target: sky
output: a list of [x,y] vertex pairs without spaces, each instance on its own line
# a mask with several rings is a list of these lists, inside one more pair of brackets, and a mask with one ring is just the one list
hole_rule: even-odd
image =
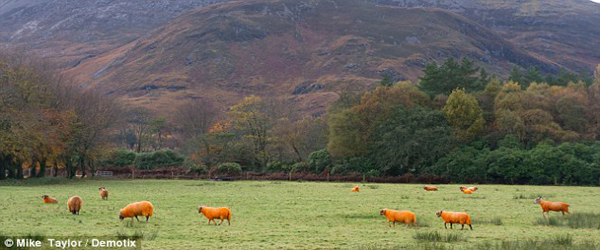
[[593,2],[600,3],[600,0],[590,0]]

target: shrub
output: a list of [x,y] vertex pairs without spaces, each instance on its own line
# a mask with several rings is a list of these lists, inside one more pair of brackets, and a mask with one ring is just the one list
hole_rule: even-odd
[[229,176],[232,175],[237,175],[241,174],[242,170],[242,167],[237,163],[223,163],[219,165],[217,169],[220,174],[224,174]]
[[290,168],[291,167],[290,164],[276,161],[278,162],[274,162],[267,165],[267,171],[272,173],[275,172],[287,172]]
[[308,167],[312,173],[321,173],[328,168],[330,168],[332,164],[330,154],[324,149],[310,153],[308,157]]
[[171,150],[158,150],[160,151],[149,152],[137,154],[134,163],[135,167],[139,169],[153,169],[167,167],[176,166],[180,166],[185,162],[185,157]]
[[111,150],[103,159],[102,158],[100,164],[104,166],[112,166],[123,167],[128,166],[133,164],[136,158],[136,153],[130,150],[119,148]]
[[198,165],[194,165],[192,166],[191,166],[188,172],[188,174],[204,174],[208,172],[206,168],[204,166]]

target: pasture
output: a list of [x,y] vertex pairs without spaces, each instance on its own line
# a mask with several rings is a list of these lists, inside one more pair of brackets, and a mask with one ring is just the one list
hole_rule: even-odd
[[[600,203],[600,189],[596,187],[478,185],[479,190],[471,195],[461,193],[458,185],[437,185],[439,192],[425,192],[421,184],[360,184],[360,193],[351,193],[350,189],[358,183],[335,183],[256,181],[222,182],[187,180],[66,180],[42,181],[48,185],[39,185],[34,181],[0,183],[0,237],[31,235],[42,237],[57,236],[115,237],[141,237],[143,249],[213,249],[218,248],[241,249],[482,249],[591,249],[600,247],[600,217],[598,207]],[[131,223],[129,218],[119,222],[119,210],[130,203],[143,200],[151,201],[155,207],[154,215],[148,223]],[[230,207],[233,215],[231,227],[224,224],[220,226],[208,225],[207,219],[197,212],[198,205]],[[445,230],[442,219],[434,215],[439,210],[468,212],[471,216],[474,230],[460,230],[460,226]],[[401,223],[391,228],[379,213],[382,208],[412,211],[416,213],[419,226],[406,228]],[[559,213],[550,212],[550,220],[543,220],[541,207],[532,201],[539,194],[547,200],[570,203],[572,216],[562,219]],[[69,196],[79,195],[85,200],[80,216],[68,213],[66,202]],[[58,199],[60,204],[42,204],[41,196],[45,194]],[[103,185],[111,192],[108,200],[102,200],[97,189]],[[571,223],[570,217],[578,220]]]

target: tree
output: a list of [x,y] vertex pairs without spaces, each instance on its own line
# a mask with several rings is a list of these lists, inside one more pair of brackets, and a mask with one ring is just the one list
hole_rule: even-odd
[[252,157],[251,162],[253,169],[259,169],[264,168],[271,159],[272,155],[268,148],[273,139],[272,136],[272,129],[274,125],[275,118],[277,115],[272,104],[256,96],[251,96],[245,98],[242,102],[231,107],[228,115],[230,119],[233,129],[241,136],[242,142],[245,142],[247,147],[250,151]]
[[158,150],[162,149],[164,142],[166,129],[169,127],[166,124],[167,120],[163,117],[158,117],[153,119],[150,122],[150,129],[151,137],[152,139],[151,144],[154,150]]
[[513,67],[513,69],[508,79],[510,81],[517,83],[525,89],[532,83],[541,83],[546,82],[544,78],[541,74],[538,67],[531,67],[526,70],[523,74],[517,67]]
[[381,86],[390,87],[394,85],[394,81],[392,77],[392,76],[385,74],[380,82],[380,84]]
[[435,96],[439,94],[450,94],[454,89],[461,88],[469,92],[483,90],[489,81],[489,77],[486,71],[475,66],[473,62],[466,57],[463,58],[460,64],[455,61],[453,57],[449,57],[439,68],[435,62],[429,63],[424,70],[424,76],[419,79],[419,88],[431,96]]
[[329,141],[327,145],[327,151],[331,153],[332,156],[342,158],[360,156],[367,154],[367,144],[365,141],[363,130],[359,127],[361,122],[361,121],[358,115],[350,110],[346,110],[340,113],[330,115],[328,122],[329,132],[330,130]]
[[306,116],[300,120],[292,121],[288,118],[282,118],[277,121],[273,130],[276,146],[280,151],[279,161],[287,161],[289,158],[297,161],[302,161],[312,152],[325,147],[327,143],[327,139],[325,132],[327,124],[323,118],[314,118]]
[[420,173],[422,169],[434,163],[451,149],[453,142],[452,143],[451,129],[447,122],[443,112],[426,109],[417,106],[412,108],[397,107],[393,116],[377,128],[369,150],[369,156],[374,162],[379,171],[392,175],[399,175],[407,173]]
[[455,89],[449,97],[443,110],[446,115],[448,122],[453,129],[455,135],[459,141],[468,142],[474,139],[477,135],[483,131],[485,123],[483,116],[483,112],[476,98],[461,89]]
[[134,108],[128,112],[127,118],[128,117],[127,123],[131,124],[131,128],[136,138],[136,147],[135,151],[138,153],[142,152],[146,146],[146,143],[150,141],[149,139],[151,135],[151,121],[153,118],[150,111],[146,109],[142,108]]
[[594,78],[593,83],[596,84],[600,84],[600,64],[599,64],[594,72]]

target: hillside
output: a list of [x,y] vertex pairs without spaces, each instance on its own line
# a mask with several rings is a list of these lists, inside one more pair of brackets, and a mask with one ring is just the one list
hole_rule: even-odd
[[600,4],[585,0],[550,0],[546,1],[530,0],[519,1],[509,0],[470,0],[466,1],[460,0],[370,0],[376,3],[401,7],[429,7],[445,9],[464,16],[480,24],[497,32],[506,39],[512,42],[521,48],[559,63],[564,67],[576,71],[592,71],[600,61],[600,34]]
[[149,31],[169,21],[174,17],[187,10],[223,1],[221,0],[137,0],[117,1],[113,0],[95,1],[47,0],[2,0],[0,4],[0,48],[23,48],[59,62],[64,67],[73,67],[83,60],[91,58],[132,41],[144,35]]
[[432,60],[440,61],[448,57],[468,56],[493,73],[504,74],[514,65],[539,66],[546,71],[554,71],[559,66],[550,60],[520,48],[491,30],[455,13],[437,9],[380,6],[357,0],[310,1],[274,0],[270,1],[242,1],[213,5],[187,12],[148,35],[119,48],[87,61],[68,71],[88,87],[97,88],[110,94],[122,96],[132,103],[151,107],[163,112],[171,110],[189,99],[206,98],[216,101],[223,107],[235,103],[240,97],[251,94],[288,97],[298,102],[298,110],[312,114],[323,113],[326,104],[337,97],[334,92],[341,88],[341,83],[365,86],[375,82],[384,74],[392,74],[396,80],[416,79],[426,63]]

